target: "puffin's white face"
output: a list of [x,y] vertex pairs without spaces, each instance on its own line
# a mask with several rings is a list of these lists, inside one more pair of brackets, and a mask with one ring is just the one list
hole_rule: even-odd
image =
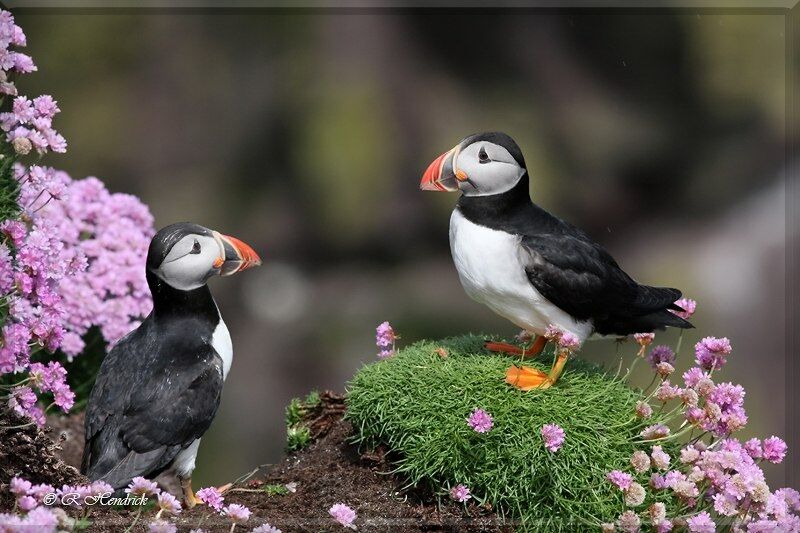
[[192,290],[204,285],[211,276],[219,273],[219,269],[224,261],[225,251],[223,243],[219,240],[213,237],[202,235],[190,234],[185,236],[175,243],[155,273],[158,277],[171,286],[180,290]]
[[[466,196],[489,196],[505,193],[517,185],[526,173],[525,165],[518,147],[511,137],[501,132],[487,132],[467,137],[452,149],[436,158],[428,167],[423,175],[420,184],[421,190],[449,192],[459,191]],[[514,158],[512,151],[519,156]]]
[[504,193],[514,187],[526,171],[520,166],[506,148],[488,141],[477,141],[460,150],[456,148],[453,155],[453,168],[458,188],[465,196],[484,196]]

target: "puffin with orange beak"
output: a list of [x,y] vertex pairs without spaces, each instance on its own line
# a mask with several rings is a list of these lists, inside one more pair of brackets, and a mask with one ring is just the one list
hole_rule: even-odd
[[220,403],[223,384],[232,363],[232,344],[230,335],[206,283],[213,275],[229,276],[261,264],[258,254],[244,242],[193,223],[177,223],[161,229],[151,241],[146,262],[146,276],[153,299],[153,309],[140,326],[118,342],[103,360],[87,405],[85,421],[85,444],[81,471],[92,480],[103,480],[116,489],[123,489],[136,476],[151,478],[172,467],[180,479],[187,507],[195,505],[197,501],[191,486],[191,477],[201,438],[211,424]]
[[[498,131],[471,135],[433,161],[423,175],[419,188],[429,191],[460,191],[461,195],[450,218],[450,241],[452,256],[462,285],[469,296],[538,338],[532,346],[524,350],[511,344],[487,342],[487,349],[535,357],[546,345],[544,333],[551,325],[574,335],[581,344],[593,334],[623,336],[671,327],[692,328],[691,324],[672,312],[682,310],[673,303],[681,297],[681,290],[640,285],[624,272],[608,252],[579,229],[552,215],[530,201],[529,177],[521,150],[510,136]],[[529,367],[510,366],[505,376],[508,383],[525,390],[550,387],[557,381],[566,362],[566,354],[561,354],[548,374]]]

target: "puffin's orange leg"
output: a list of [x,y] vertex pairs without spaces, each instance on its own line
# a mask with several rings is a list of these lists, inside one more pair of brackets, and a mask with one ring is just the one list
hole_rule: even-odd
[[184,499],[184,503],[186,508],[192,508],[200,502],[197,498],[192,488],[191,477],[186,478],[181,478],[180,482],[183,493]]
[[485,342],[484,347],[488,350],[493,352],[514,354],[523,356],[523,358],[532,358],[538,356],[543,350],[548,340],[539,335],[529,348],[523,348],[510,344],[501,342],[487,341]]

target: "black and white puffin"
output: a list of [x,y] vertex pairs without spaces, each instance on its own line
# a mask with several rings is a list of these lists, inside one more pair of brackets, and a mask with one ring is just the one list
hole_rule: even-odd
[[[545,345],[544,332],[552,325],[576,336],[581,344],[593,334],[623,336],[667,327],[690,328],[690,323],[671,312],[681,310],[673,303],[681,297],[679,289],[652,287],[639,284],[623,271],[609,253],[581,230],[550,214],[532,202],[529,193],[529,177],[521,150],[511,136],[498,132],[487,132],[469,136],[433,161],[423,175],[419,188],[429,191],[460,191],[461,195],[450,218],[450,241],[452,256],[462,285],[469,296],[525,330],[539,336],[531,349],[524,352],[519,348],[505,343],[486,343],[489,350],[537,355]],[[526,367],[509,369],[509,382],[523,389],[550,387],[558,378],[567,358],[560,358],[548,374]]]
[[124,488],[135,476],[154,477],[171,466],[180,478],[186,504],[191,507],[197,503],[190,483],[201,438],[209,427],[220,403],[223,385],[232,361],[232,343],[228,330],[206,283],[214,275],[228,276],[261,264],[260,258],[251,247],[239,240],[193,223],[177,223],[161,229],[151,241],[146,262],[146,276],[153,300],[153,309],[140,326],[118,342],[103,360],[87,405],[85,423],[85,445],[81,471],[92,480],[103,480],[116,489]]

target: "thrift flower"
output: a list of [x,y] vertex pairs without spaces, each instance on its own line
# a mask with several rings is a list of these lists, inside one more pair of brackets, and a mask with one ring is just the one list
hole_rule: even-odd
[[235,524],[246,522],[250,517],[252,513],[248,508],[242,505],[238,504],[231,504],[223,509],[222,513],[229,518]]
[[773,436],[763,440],[763,458],[772,463],[779,463],[783,461],[788,447],[784,441],[777,437]]
[[139,476],[133,478],[131,482],[125,490],[126,493],[132,496],[150,496],[159,494],[161,491],[155,482],[147,480],[143,477]]
[[661,446],[653,446],[651,454],[653,464],[657,469],[662,470],[668,470],[670,463],[670,456],[665,452]]
[[551,452],[556,452],[561,448],[565,440],[565,431],[558,424],[547,424],[542,427],[540,431],[544,441],[545,447]]
[[265,523],[253,529],[251,533],[282,533],[281,530],[267,523]]
[[388,321],[385,321],[376,328],[376,344],[380,349],[378,357],[382,359],[385,359],[394,355],[394,351],[395,341],[399,338],[395,333]]
[[615,470],[608,473],[606,477],[612,484],[616,485],[619,489],[623,490],[627,490],[633,482],[633,477],[629,474],[623,472],[619,470]]
[[641,525],[641,521],[639,517],[635,512],[628,510],[623,513],[618,519],[617,524],[622,531],[627,532],[633,533],[638,532]]
[[762,445],[760,440],[756,438],[752,438],[744,443],[744,448],[750,457],[755,459],[763,457],[763,452]]
[[719,369],[726,363],[727,357],[731,352],[732,348],[729,339],[725,338],[705,337],[695,345],[695,363],[706,370]]
[[477,407],[466,420],[468,424],[475,432],[482,433],[488,432],[493,426],[493,420],[490,414],[486,411]]
[[469,488],[462,484],[460,484],[450,489],[450,497],[454,500],[463,503],[472,497]]
[[683,311],[671,310],[671,312],[683,319],[689,319],[694,313],[696,309],[697,303],[694,299],[682,298],[674,302],[676,306],[680,307]]
[[697,515],[692,517],[687,520],[687,526],[691,533],[713,533],[717,530],[715,524],[707,512],[703,511]]
[[171,494],[165,491],[158,494],[158,505],[161,511],[171,514],[176,515],[180,513],[182,509],[181,503]]
[[651,461],[650,458],[646,452],[639,450],[633,453],[633,455],[630,462],[634,469],[637,473],[642,473],[650,469],[651,465]]
[[148,528],[150,533],[176,533],[177,527],[173,524],[161,519],[157,519],[149,523]]
[[558,340],[558,344],[560,348],[567,350],[572,351],[576,349],[580,346],[580,342],[577,336],[569,332],[564,332]]
[[659,363],[668,363],[673,366],[675,359],[675,353],[669,346],[663,345],[659,345],[654,347],[653,347],[647,357],[648,361],[654,370],[656,370]]
[[646,495],[645,489],[638,483],[632,482],[628,488],[624,492],[624,500],[626,505],[633,507],[639,506],[644,502]]
[[329,510],[329,514],[338,522],[343,526],[354,530],[357,528],[353,523],[357,516],[356,512],[345,504],[339,503],[332,506]]
[[645,440],[651,440],[665,437],[670,434],[670,429],[666,426],[662,424],[657,424],[646,427],[639,435]]
[[220,492],[215,487],[210,487],[206,488],[202,488],[195,493],[197,497],[201,502],[218,511],[222,510],[224,498]]
[[637,416],[641,418],[649,418],[652,414],[652,408],[647,402],[638,401],[636,407],[635,411]]

